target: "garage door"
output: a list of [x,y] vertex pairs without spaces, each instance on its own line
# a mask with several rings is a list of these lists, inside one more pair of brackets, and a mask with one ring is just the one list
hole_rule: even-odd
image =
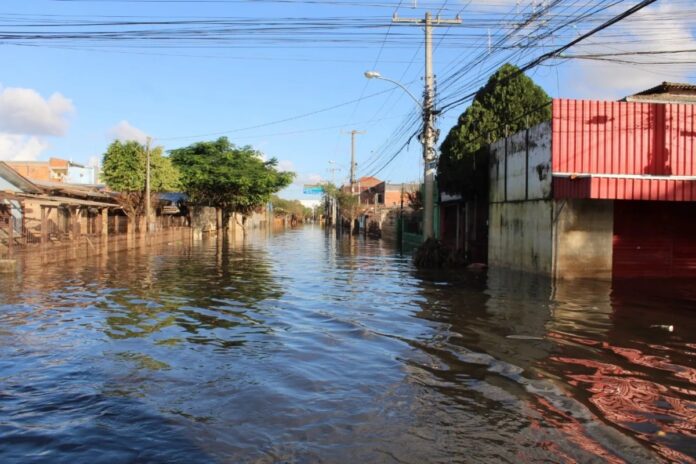
[[614,277],[696,277],[696,202],[669,202],[615,201],[614,210],[613,269]]

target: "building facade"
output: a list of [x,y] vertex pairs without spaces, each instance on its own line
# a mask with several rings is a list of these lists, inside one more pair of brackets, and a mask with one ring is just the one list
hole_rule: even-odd
[[492,265],[551,275],[556,278],[603,278],[696,276],[696,120],[696,106],[689,104],[597,101],[560,99],[553,101],[552,120],[498,141],[491,145],[489,171],[490,178],[488,261]]

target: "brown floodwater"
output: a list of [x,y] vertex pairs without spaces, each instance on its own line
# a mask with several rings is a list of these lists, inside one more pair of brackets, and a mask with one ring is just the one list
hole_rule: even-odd
[[696,462],[696,289],[688,282],[567,283],[553,287],[547,279],[507,272],[417,272],[406,256],[378,241],[337,239],[319,228],[309,227],[275,234],[251,236],[244,244],[218,240],[163,243],[146,252],[134,250],[56,264],[27,263],[17,274],[0,276],[0,463],[252,462],[325,463]]

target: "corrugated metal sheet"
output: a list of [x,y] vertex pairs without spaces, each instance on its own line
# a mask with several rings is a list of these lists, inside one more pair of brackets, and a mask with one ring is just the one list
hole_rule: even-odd
[[554,198],[565,199],[604,199],[629,200],[678,201],[696,201],[696,181],[660,179],[639,179],[583,177],[574,178],[564,177],[553,177],[553,192]]
[[[577,175],[582,178],[568,179],[554,179],[554,198],[642,199],[647,200],[696,201],[696,105],[555,99],[553,105],[552,172],[556,175]],[[605,175],[599,179],[592,175]],[[676,179],[671,176],[683,176]]]

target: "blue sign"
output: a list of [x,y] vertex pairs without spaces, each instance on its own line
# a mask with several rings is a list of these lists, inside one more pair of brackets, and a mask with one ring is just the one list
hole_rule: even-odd
[[312,195],[323,194],[324,190],[323,186],[321,185],[304,185],[303,189],[303,193],[306,194]]

